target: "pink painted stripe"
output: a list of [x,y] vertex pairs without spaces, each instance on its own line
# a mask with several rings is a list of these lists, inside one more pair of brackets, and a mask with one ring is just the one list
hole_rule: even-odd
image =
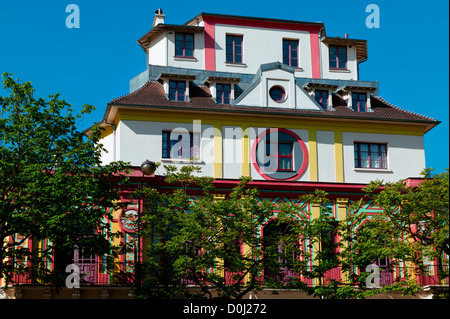
[[210,19],[206,17],[203,18],[204,24],[204,31],[205,59],[205,69],[208,70],[214,71],[216,70],[215,59],[215,22],[211,22],[209,21]]
[[310,31],[310,39],[311,55],[312,77],[313,78],[319,78],[321,77],[320,70],[320,62],[319,37],[318,30],[316,31]]

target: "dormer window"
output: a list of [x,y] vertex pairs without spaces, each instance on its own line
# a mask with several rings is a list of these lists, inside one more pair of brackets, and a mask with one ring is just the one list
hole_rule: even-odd
[[364,92],[353,92],[351,96],[352,96],[352,109],[357,112],[367,112],[367,94]]
[[216,86],[216,103],[223,104],[230,104],[231,98],[231,84],[227,84],[217,83]]
[[232,104],[234,101],[236,84],[240,83],[240,78],[223,77],[219,77],[209,76],[205,82],[206,85],[209,86],[211,94],[216,103],[221,104]]
[[331,45],[329,47],[329,63],[330,69],[347,69],[347,46],[343,46]]
[[190,81],[195,81],[195,76],[190,76],[190,75],[162,73],[159,77],[158,81],[162,82],[164,90],[168,100],[175,101],[179,101],[188,102],[190,101],[189,96],[189,85]]
[[168,96],[169,100],[176,101],[186,101],[186,81],[180,81],[170,80],[169,83],[169,92]]
[[315,101],[323,108],[321,109],[327,110],[328,108],[328,100],[329,94],[328,90],[315,90]]

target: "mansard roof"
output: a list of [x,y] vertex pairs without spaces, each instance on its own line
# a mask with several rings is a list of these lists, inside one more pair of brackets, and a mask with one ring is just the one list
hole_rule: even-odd
[[402,122],[421,123],[428,126],[427,131],[441,122],[432,118],[408,111],[404,110],[389,103],[379,96],[371,96],[371,106],[372,112],[356,112],[347,106],[343,98],[338,94],[333,94],[333,106],[334,110],[313,110],[252,106],[241,106],[226,104],[219,104],[215,102],[208,87],[196,85],[195,83],[191,83],[189,91],[189,102],[175,101],[168,100],[162,84],[157,81],[148,81],[140,88],[133,92],[113,100],[109,103],[105,115],[105,120],[112,106],[119,107],[124,107],[141,108],[150,110],[155,109],[164,109],[192,111],[226,112],[229,113],[248,113],[274,115],[284,115],[291,116],[336,119],[348,119],[378,121],[395,121]]

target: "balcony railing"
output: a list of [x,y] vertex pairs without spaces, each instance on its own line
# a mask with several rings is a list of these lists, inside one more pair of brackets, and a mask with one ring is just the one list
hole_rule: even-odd
[[[132,286],[136,284],[134,275],[135,267],[132,263],[108,263],[97,262],[95,263],[87,263],[77,264],[79,272],[79,281],[80,285],[112,285]],[[416,282],[422,286],[433,285],[449,284],[448,272],[446,278],[439,278],[437,265],[427,265],[424,270],[420,271],[415,267],[395,267],[388,271],[380,268],[380,274],[379,281],[380,285],[390,285],[396,282],[406,280],[406,274],[410,275],[415,274]],[[298,274],[286,269],[281,269],[276,275],[272,272],[266,271],[262,275],[260,279],[264,281],[264,277],[270,277],[279,282],[286,283],[292,278],[295,278],[310,286],[318,284],[318,280],[315,281],[304,274]],[[350,283],[347,272],[341,272],[341,268],[337,267],[324,273],[321,282],[326,284],[334,280],[339,281],[346,284]],[[15,274],[7,284],[43,284],[43,282],[33,277],[31,273]],[[225,282],[230,285],[235,283],[240,278],[239,274],[224,271],[224,276]],[[186,279],[182,281],[182,284],[189,285],[196,285],[193,280]],[[72,273],[61,273],[64,278],[70,275],[75,275]],[[241,284],[245,284],[243,280]],[[145,275],[145,268],[143,271]]]

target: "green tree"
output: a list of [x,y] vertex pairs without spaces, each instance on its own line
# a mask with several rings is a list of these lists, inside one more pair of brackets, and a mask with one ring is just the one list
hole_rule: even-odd
[[[362,202],[349,206],[349,213],[345,220],[336,220],[333,214],[331,201],[327,193],[317,189],[314,194],[310,194],[300,197],[299,202],[309,204],[304,206],[303,214],[306,218],[295,224],[297,228],[293,231],[296,235],[299,241],[296,254],[303,262],[292,263],[291,267],[296,276],[292,276],[289,281],[281,283],[283,288],[295,288],[322,299],[338,299],[365,298],[377,294],[394,290],[398,290],[404,293],[410,293],[416,288],[415,281],[404,281],[375,288],[370,279],[371,271],[367,271],[366,267],[383,258],[389,258],[395,260],[389,264],[389,272],[396,265],[395,261],[402,260],[409,260],[412,256],[411,247],[407,244],[399,231],[395,231],[388,223],[380,223],[379,217],[369,219],[364,213],[358,214]],[[286,217],[296,215],[300,207],[294,203],[287,203],[281,208]],[[309,208],[315,205],[318,209],[318,216],[312,217]],[[362,223],[365,227],[359,227]]]
[[[249,178],[243,178],[227,197],[219,198],[210,178],[193,176],[199,171],[199,167],[183,166],[178,173],[173,166],[165,166],[167,171],[166,182],[178,187],[172,193],[150,188],[142,188],[134,196],[145,198],[145,212],[142,219],[145,226],[143,234],[155,240],[149,247],[149,262],[146,268],[150,271],[144,283],[143,297],[152,298],[194,297],[187,288],[188,284],[193,284],[201,289],[197,297],[212,298],[214,289],[220,297],[240,299],[250,291],[262,289],[267,283],[267,277],[263,278],[263,271],[273,274],[272,281],[276,281],[276,276],[285,263],[286,251],[271,248],[279,245],[267,246],[260,234],[261,228],[270,220],[276,217],[276,208],[271,201],[260,201],[257,197],[258,193],[256,189],[248,187]],[[292,241],[289,233],[272,234],[271,242],[280,244]],[[202,188],[202,194],[192,195],[193,188]]]
[[[57,265],[62,260],[54,255],[67,255],[77,249],[87,254],[112,254],[114,250],[109,239],[114,237],[107,221],[119,198],[119,185],[127,179],[122,173],[126,171],[127,164],[120,162],[103,165],[100,158],[103,148],[99,141],[101,133],[100,128],[94,126],[92,135],[88,137],[77,130],[76,123],[83,115],[91,112],[94,107],[87,105],[83,106],[80,115],[75,115],[70,105],[56,94],[49,96],[49,100],[35,97],[35,91],[30,82],[20,83],[12,78],[11,74],[3,73],[4,88],[10,92],[10,96],[0,97],[0,108],[2,116],[0,122],[0,277],[5,277],[10,282],[17,273],[26,274],[43,283],[50,282],[56,285],[65,282],[57,279],[57,274],[64,275],[66,264],[60,264],[52,273],[43,264],[44,260],[51,260]],[[34,242],[47,238],[52,244],[46,248],[22,249],[20,245],[32,237]]]
[[[402,233],[413,252],[411,257],[418,266],[422,265],[424,257],[438,261],[441,277],[449,277],[448,268],[444,272],[444,259],[448,260],[450,252],[449,229],[449,173],[447,168],[444,173],[434,174],[432,169],[427,169],[422,172],[423,180],[416,185],[408,185],[403,181],[392,183],[385,183],[378,181],[371,182],[364,190],[368,193],[368,197],[383,209],[383,213],[379,218],[385,225],[389,225],[390,232]],[[377,235],[383,233],[383,229],[379,229]]]

